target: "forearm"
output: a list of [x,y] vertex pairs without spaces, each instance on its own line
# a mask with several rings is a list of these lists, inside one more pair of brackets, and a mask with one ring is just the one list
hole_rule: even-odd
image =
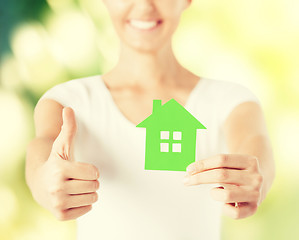
[[35,138],[29,143],[27,147],[26,160],[25,175],[27,184],[32,191],[32,185],[35,181],[34,180],[36,169],[46,161],[49,157],[52,147],[54,140],[55,139],[47,138]]
[[267,194],[270,189],[274,179],[275,175],[275,166],[273,157],[273,153],[270,141],[268,137],[263,135],[257,135],[246,138],[243,142],[242,140],[241,144],[235,149],[230,149],[231,153],[242,154],[247,154],[255,156],[258,158],[260,170],[263,177],[263,184],[261,192],[261,202],[264,200]]

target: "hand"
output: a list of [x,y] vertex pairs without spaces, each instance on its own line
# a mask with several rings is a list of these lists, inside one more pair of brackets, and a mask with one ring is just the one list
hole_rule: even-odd
[[74,219],[90,211],[93,203],[97,201],[98,197],[96,191],[99,187],[98,176],[99,178],[99,170],[93,165],[74,161],[73,156],[73,141],[76,133],[77,127],[74,113],[71,108],[63,108],[63,124],[60,133],[53,143],[51,152],[47,161],[37,170],[36,187],[38,190],[35,198],[40,204],[52,212],[57,219],[62,220],[67,220]]
[[[235,219],[245,218],[255,213],[261,200],[261,191],[263,179],[259,167],[258,160],[255,156],[239,154],[221,154],[209,158],[193,162],[187,168],[187,174],[184,179],[185,186],[205,184],[219,184],[223,187],[212,188],[211,194],[214,199],[225,203],[223,210],[224,214]],[[237,207],[235,207],[235,203],[239,203]]]

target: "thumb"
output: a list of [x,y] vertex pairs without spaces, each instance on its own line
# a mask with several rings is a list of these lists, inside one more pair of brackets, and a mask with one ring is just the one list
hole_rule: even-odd
[[72,108],[68,107],[64,107],[62,113],[63,122],[60,133],[59,134],[55,140],[53,144],[53,149],[55,153],[59,155],[62,159],[67,160],[72,160],[73,152],[73,144],[77,129],[76,119],[75,118],[75,114]]

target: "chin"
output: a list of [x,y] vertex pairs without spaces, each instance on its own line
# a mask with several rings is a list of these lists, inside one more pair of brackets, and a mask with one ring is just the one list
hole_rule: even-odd
[[132,43],[129,47],[137,52],[144,53],[155,53],[159,51],[159,48],[157,47],[151,46],[153,45],[143,45],[145,44],[137,45],[132,45]]
[[136,41],[130,40],[132,41],[126,41],[125,43],[127,46],[128,47],[138,52],[145,53],[156,53],[160,50],[162,49],[165,44],[165,42],[146,41]]

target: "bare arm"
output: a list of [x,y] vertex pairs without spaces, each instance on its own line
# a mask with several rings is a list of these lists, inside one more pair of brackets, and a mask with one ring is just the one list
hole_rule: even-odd
[[26,181],[30,189],[34,181],[34,173],[37,167],[44,163],[49,157],[52,147],[54,141],[57,137],[61,129],[62,123],[62,112],[63,106],[55,101],[48,99],[44,99],[39,102],[36,106],[34,112],[35,138],[29,143],[27,147],[26,164]]
[[52,100],[41,100],[35,109],[34,117],[36,130],[36,138],[30,142],[27,149],[26,164],[26,181],[31,191],[34,198],[39,204],[47,209],[60,220],[67,220],[74,219],[90,211],[93,203],[97,201],[97,195],[96,191],[99,187],[98,179],[99,175],[98,169],[93,165],[74,161],[72,156],[73,150],[73,142],[77,130],[77,126],[74,111],[70,108],[64,108],[58,103]]
[[245,102],[236,107],[230,114],[223,125],[223,130],[228,144],[229,154],[221,154],[204,159],[202,159],[190,164],[187,168],[187,174],[184,180],[186,186],[212,183],[216,183],[222,186],[211,189],[211,194],[214,199],[225,203],[223,208],[224,214],[235,219],[245,218],[254,214],[261,202],[265,199],[266,195],[270,188],[274,178],[275,170],[272,150],[261,108],[257,103],[251,102]]
[[258,160],[260,170],[263,177],[263,183],[261,193],[261,202],[265,199],[266,195],[270,188],[274,179],[275,175],[275,166],[273,157],[273,153],[267,130],[265,121],[261,107],[257,103],[251,102],[247,102],[241,104],[235,108],[227,119],[224,125],[224,129],[230,153],[242,154],[246,154],[256,156]]

